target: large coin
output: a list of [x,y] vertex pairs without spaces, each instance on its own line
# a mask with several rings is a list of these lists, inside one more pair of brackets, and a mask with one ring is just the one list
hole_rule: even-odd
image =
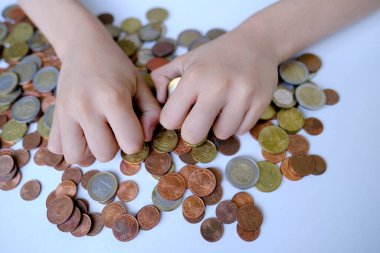
[[111,199],[115,196],[118,186],[118,182],[116,178],[112,173],[106,172],[100,172],[96,174],[95,174],[90,180],[87,187],[88,187],[88,191],[91,198],[99,202],[103,202],[107,201]]
[[281,109],[278,114],[277,117],[278,122],[280,127],[289,133],[295,133],[301,130],[304,125],[305,121],[302,112],[295,108],[291,108],[289,109]]
[[215,146],[211,141],[207,140],[202,145],[198,146],[192,147],[191,153],[195,161],[202,163],[207,163],[212,161],[216,157],[217,153],[216,147]]
[[41,68],[35,75],[33,79],[33,84],[37,91],[41,92],[42,93],[46,93],[51,91],[55,89],[57,85],[59,72],[55,67],[48,66],[48,67]]
[[289,144],[289,139],[288,135],[284,130],[279,127],[275,126],[268,126],[266,127],[260,131],[258,139],[260,145],[262,149],[269,153],[276,154],[281,153],[285,151]]
[[16,87],[18,83],[18,78],[16,74],[12,72],[6,72],[0,75],[0,95],[5,95],[13,91]]
[[301,62],[295,60],[291,60],[285,62],[280,65],[279,69],[279,73],[282,79],[287,83],[295,85],[301,84],[307,80],[309,76],[309,72],[306,66],[306,65]]
[[262,161],[257,163],[258,167],[259,167],[260,175],[259,179],[255,187],[259,190],[263,192],[271,192],[275,190],[281,185],[282,179],[282,175],[279,168],[274,164],[270,162],[264,161]]
[[32,96],[25,96],[20,99],[15,103],[13,105],[11,110],[12,116],[13,119],[21,123],[28,123],[34,120],[40,111],[40,102],[36,97]]
[[125,161],[131,164],[138,164],[142,162],[148,157],[149,153],[149,147],[145,142],[141,150],[134,154],[129,155],[122,151],[121,150],[121,155],[124,161]]
[[37,70],[37,66],[34,62],[30,61],[25,61],[27,62],[21,62],[18,64],[13,68],[13,72],[14,72],[18,75],[20,84],[25,84],[31,81],[33,78]]
[[24,123],[20,123],[12,119],[12,120],[9,121],[3,126],[1,134],[1,139],[6,142],[9,143],[14,143],[22,138],[25,134],[27,130],[27,125]]
[[161,211],[172,211],[175,209],[182,203],[183,197],[180,198],[176,200],[167,200],[162,197],[159,193],[157,189],[157,187],[155,187],[152,193],[152,201],[155,206]]
[[178,136],[174,130],[168,130],[161,128],[158,133],[154,136],[152,144],[153,149],[158,152],[163,153],[171,152],[177,146],[178,140]]
[[322,89],[321,89],[316,85],[312,83],[308,82],[303,84],[298,87],[297,88],[295,94],[297,100],[299,104],[308,109],[310,109],[314,110],[322,108],[326,103],[326,96]]
[[272,99],[273,103],[280,108],[290,108],[296,105],[297,102],[296,101],[294,97],[294,91],[291,90],[283,85],[279,85],[274,92]]
[[226,167],[225,171],[227,180],[235,187],[242,190],[250,188],[254,186],[257,182],[259,178],[260,174],[259,169],[255,161],[249,157],[243,156],[239,156],[241,157],[236,157],[229,161]]

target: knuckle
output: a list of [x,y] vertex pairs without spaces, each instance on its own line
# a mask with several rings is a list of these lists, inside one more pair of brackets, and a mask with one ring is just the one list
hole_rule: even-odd
[[224,127],[220,127],[216,125],[213,128],[214,133],[217,138],[223,140],[225,140],[229,138],[229,137],[233,134],[228,131],[229,130],[222,128]]
[[178,121],[174,119],[173,115],[166,113],[166,111],[162,111],[162,112],[159,119],[161,125],[165,128],[169,130],[173,130],[179,128],[180,126],[179,122]]
[[197,129],[190,126],[186,126],[186,125],[182,128],[181,135],[185,141],[186,140],[189,143],[193,144],[197,144],[202,141],[203,137],[198,133]]

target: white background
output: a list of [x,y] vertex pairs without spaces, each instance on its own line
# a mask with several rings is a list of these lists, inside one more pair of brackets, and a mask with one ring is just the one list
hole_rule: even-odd
[[[61,173],[49,167],[38,167],[31,163],[22,169],[23,177],[21,185],[32,178],[40,180],[43,188],[40,196],[34,202],[25,202],[19,198],[20,187],[10,192],[0,192],[0,253],[19,252],[184,252],[323,252],[380,252],[380,166],[379,129],[380,85],[379,81],[380,37],[380,11],[373,15],[317,44],[306,50],[317,54],[323,59],[323,67],[314,80],[323,87],[336,89],[342,95],[338,105],[324,108],[318,111],[305,111],[306,116],[315,116],[323,121],[325,128],[323,134],[315,137],[307,136],[311,144],[311,153],[321,154],[327,161],[329,170],[321,177],[310,176],[296,183],[285,179],[277,191],[270,193],[262,193],[253,188],[249,190],[264,213],[264,220],[258,240],[251,243],[242,242],[236,234],[236,224],[226,225],[223,238],[217,243],[208,243],[201,238],[199,231],[200,224],[192,225],[183,220],[180,208],[170,213],[163,213],[159,225],[151,231],[141,231],[135,240],[127,243],[119,242],[114,238],[110,229],[105,228],[101,234],[95,237],[76,238],[61,232],[46,219],[45,199],[60,181]],[[85,0],[85,4],[95,14],[108,11],[115,15],[117,25],[126,17],[136,16],[145,21],[145,12],[151,7],[162,6],[170,10],[170,17],[167,23],[169,36],[176,37],[179,32],[187,28],[197,28],[204,32],[211,28],[218,27],[232,29],[251,14],[269,5],[271,1],[120,1],[95,1]],[[143,169],[133,179],[138,182],[140,191],[137,199],[126,205],[133,215],[144,205],[149,204],[151,191],[157,182]],[[242,147],[238,155],[250,155],[262,160],[258,144],[249,135],[241,136]],[[127,179],[117,171],[121,159],[118,155],[114,160],[106,164],[95,163],[91,168],[114,171],[121,181]],[[223,179],[224,199],[230,199],[237,191]],[[210,165],[223,169],[229,158],[219,155]],[[91,211],[101,211],[102,206],[91,201]],[[215,207],[207,207],[206,217],[214,216]],[[0,8],[15,1],[1,0]],[[87,192],[80,189],[79,195],[88,199]],[[182,166],[176,156],[177,170]]]

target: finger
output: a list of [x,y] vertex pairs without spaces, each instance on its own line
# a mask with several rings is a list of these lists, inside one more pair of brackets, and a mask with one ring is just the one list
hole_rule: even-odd
[[155,129],[158,123],[161,109],[159,105],[149,89],[144,82],[140,75],[138,78],[138,86],[135,98],[137,106],[141,112],[140,121],[143,128],[144,136],[144,141],[150,141],[152,138],[154,129]]
[[183,139],[192,144],[197,144],[201,142],[207,136],[209,131],[221,109],[223,104],[221,99],[217,98],[211,98],[206,95],[199,97],[196,103],[186,118],[183,124],[182,128],[181,135]]
[[48,149],[52,152],[56,154],[63,154],[62,144],[61,135],[58,119],[58,113],[59,112],[55,111],[53,117],[53,121],[52,128],[49,135],[48,145]]
[[261,116],[265,109],[265,106],[260,106],[260,103],[257,102],[252,105],[244,117],[243,121],[242,121],[237,133],[238,134],[240,135],[245,133],[254,127],[257,122]]

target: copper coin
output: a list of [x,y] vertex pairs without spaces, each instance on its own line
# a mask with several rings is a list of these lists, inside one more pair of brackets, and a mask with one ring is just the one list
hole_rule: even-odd
[[80,168],[76,167],[72,168],[70,168],[66,169],[62,175],[62,181],[68,180],[72,181],[77,184],[79,184],[80,181],[81,183],[82,173],[82,172]]
[[308,140],[303,136],[298,134],[292,134],[294,135],[289,135],[289,144],[287,149],[292,155],[301,154],[307,154],[310,148]]
[[254,231],[246,231],[242,229],[239,225],[238,223],[237,225],[237,233],[240,238],[245,241],[250,242],[254,241],[255,240],[259,237],[260,233],[260,229],[258,229]]
[[340,98],[338,93],[335,90],[331,89],[326,89],[322,90],[324,91],[326,98],[326,105],[334,105],[338,103]]
[[297,60],[305,64],[308,70],[312,73],[318,71],[321,67],[322,63],[320,58],[317,56],[313,54],[309,53],[304,53],[306,54],[301,55]]
[[257,207],[253,204],[247,204],[242,206],[238,209],[237,218],[238,223],[243,230],[250,231],[254,231],[260,228],[261,225],[263,221],[263,217],[262,213],[258,207]]
[[62,181],[57,187],[55,191],[57,196],[65,195],[71,197],[71,198],[75,196],[77,192],[77,188],[76,184],[72,181],[68,180],[64,180],[66,181]]
[[155,57],[148,61],[146,65],[147,69],[151,72],[160,67],[165,65],[170,62],[165,58],[161,58]]
[[87,235],[90,236],[94,236],[100,233],[102,230],[104,226],[103,221],[102,223],[101,215],[98,213],[90,213],[89,215],[91,219],[92,223],[91,229],[90,230]]
[[192,224],[194,224],[198,223],[203,220],[205,216],[205,211],[202,215],[196,218],[192,219],[187,217],[188,216],[183,216],[186,221]]
[[224,155],[229,156],[231,156],[235,154],[239,151],[240,147],[240,142],[237,136],[234,135],[228,138],[229,139],[223,140],[217,139],[215,143],[215,145],[218,151]]
[[80,222],[76,229],[71,232],[72,235],[76,237],[82,237],[88,234],[91,228],[92,224],[91,218],[86,214],[82,214],[82,217]]
[[87,190],[87,187],[90,180],[92,176],[93,176],[99,172],[98,170],[90,170],[83,174],[83,175],[81,179],[81,184],[83,188]]
[[200,229],[201,234],[204,239],[209,242],[215,242],[219,240],[223,236],[224,230],[223,224],[217,219],[215,218],[208,218],[202,222]]
[[42,99],[41,107],[41,111],[44,112],[46,111],[48,107],[55,104],[56,102],[56,97],[52,95],[48,96],[47,96]]
[[82,214],[78,207],[75,207],[73,214],[70,217],[67,221],[61,224],[57,225],[58,229],[63,232],[71,232],[77,228],[81,222]]
[[51,201],[47,210],[47,217],[50,222],[57,225],[63,223],[69,219],[74,210],[74,205],[72,200],[70,197],[62,195],[57,197],[53,200]]
[[111,228],[117,218],[121,215],[127,213],[127,211],[123,204],[119,202],[114,202],[106,205],[103,209],[101,215],[103,223],[106,227]]
[[112,14],[108,13],[103,13],[98,15],[98,19],[104,24],[106,25],[107,24],[112,24],[114,20],[114,18]]
[[205,205],[214,205],[218,203],[219,203],[223,196],[223,189],[221,185],[217,185],[213,192],[210,194],[206,196],[202,197],[202,199]]
[[220,186],[223,179],[222,173],[221,170],[218,169],[214,167],[210,167],[206,169],[210,170],[213,173],[216,179],[216,183],[217,187],[219,184]]
[[0,176],[5,176],[10,173],[13,169],[15,165],[15,162],[11,155],[3,155],[1,156],[0,157]]
[[139,210],[136,216],[137,218],[137,220],[141,229],[145,230],[149,230],[156,226],[159,222],[160,218],[160,213],[158,209],[153,205],[148,205],[146,206],[145,206]]
[[23,185],[20,191],[20,195],[22,199],[26,201],[30,201],[35,199],[39,196],[41,189],[41,185],[39,181],[37,180],[30,180]]
[[295,174],[299,176],[305,176],[309,175],[314,171],[315,167],[315,161],[312,156],[306,155],[301,154],[299,155],[295,155],[289,158],[289,169]]
[[21,168],[26,165],[29,161],[30,159],[30,155],[28,151],[24,149],[19,149],[14,151],[12,156],[14,159],[18,167]]
[[178,142],[176,147],[173,151],[174,153],[178,155],[182,155],[187,154],[191,152],[191,146],[187,145],[183,139],[179,136],[178,137]]
[[123,174],[127,176],[131,176],[137,174],[137,173],[140,169],[141,168],[141,164],[132,164],[128,163],[123,160],[122,160],[120,164],[120,170]]
[[138,222],[135,217],[129,214],[121,214],[115,221],[112,227],[112,231],[116,239],[120,241],[126,242],[131,240],[135,238],[137,235],[139,231],[139,226]]
[[237,192],[233,197],[231,201],[239,208],[244,205],[249,204],[254,204],[253,196],[246,192]]
[[256,124],[249,132],[252,137],[256,140],[258,140],[259,132],[260,134],[261,130],[268,126],[272,126],[273,124],[270,120],[266,121],[263,121],[259,120]]
[[63,155],[53,153],[46,149],[45,154],[42,159],[45,164],[45,165],[55,167],[53,166],[57,166],[63,159]]
[[172,160],[169,154],[165,153],[152,152],[146,159],[145,162],[145,166],[148,172],[153,175],[159,176],[163,175],[168,172],[172,163]]
[[173,53],[175,49],[175,45],[174,44],[167,41],[159,41],[153,46],[151,50],[153,55],[156,57],[162,57],[162,58],[172,54]]
[[15,164],[11,171],[7,174],[3,176],[0,176],[0,182],[4,182],[12,180],[16,175],[17,174],[19,170],[16,164]]
[[8,119],[8,118],[6,114],[0,114],[0,128],[1,130],[6,123],[7,123]]
[[198,221],[198,218],[204,215],[205,209],[205,205],[202,199],[198,197],[193,195],[188,197],[183,201],[182,206],[182,213],[185,219],[189,221]]
[[7,155],[12,156],[14,151],[12,150],[14,149],[8,148],[4,148],[4,147],[0,149],[0,156]]
[[23,143],[22,141],[23,148],[27,150],[31,150],[37,148],[41,144],[42,138],[38,132],[35,132],[28,134],[23,138]]
[[194,159],[191,153],[191,152],[185,154],[179,155],[180,160],[185,163],[188,164],[194,165],[198,162],[195,160]]
[[325,160],[320,156],[318,155],[311,155],[315,162],[315,168],[312,173],[314,175],[320,175],[324,173],[326,171],[327,167]]
[[286,157],[286,151],[276,154],[269,153],[264,150],[262,150],[262,154],[265,159],[266,160],[270,162],[275,164],[283,161]]
[[64,159],[56,166],[54,166],[55,169],[59,171],[63,171],[67,169],[72,165],[68,163],[64,160],[66,159]]
[[216,186],[216,179],[214,175],[210,170],[206,169],[198,169],[193,172],[190,176],[188,182],[188,186],[192,193],[197,196],[202,197],[206,196],[212,193],[214,190]]
[[216,215],[219,221],[225,224],[230,224],[236,221],[237,213],[238,209],[236,205],[233,202],[226,200],[219,203],[216,208]]
[[92,165],[95,161],[96,160],[95,156],[93,156],[92,154],[90,155],[80,162],[79,165],[82,167],[88,167]]
[[51,192],[50,193],[47,198],[46,201],[46,207],[48,208],[50,207],[52,202],[57,196],[55,190]]
[[34,156],[34,163],[40,166],[44,166],[45,164],[44,160],[43,160],[48,151],[49,150],[45,147],[42,147],[38,149]]
[[8,191],[11,190],[15,189],[17,187],[21,180],[21,174],[19,171],[14,178],[9,181],[5,182],[0,182],[0,190]]
[[80,198],[78,198],[74,200],[75,205],[80,209],[81,213],[83,213],[88,214],[89,208],[89,202],[88,204],[87,200]]
[[169,200],[176,200],[182,197],[186,189],[186,182],[182,176],[180,174],[176,173],[168,173],[168,174],[161,176],[158,183],[157,188],[159,193],[164,199]]
[[128,179],[127,181],[120,183],[116,194],[120,201],[124,202],[128,202],[134,200],[136,197],[138,193],[138,186],[135,181],[129,180]]
[[180,169],[179,173],[183,178],[185,181],[187,187],[188,185],[188,179],[191,174],[194,170],[198,169],[198,167],[194,165],[189,164],[187,165],[186,165]]
[[319,119],[312,117],[305,119],[305,123],[303,127],[306,132],[311,135],[318,135],[322,132],[324,127],[323,128],[323,124]]
[[297,175],[290,170],[289,165],[289,158],[286,158],[281,164],[280,169],[283,175],[288,179],[292,181],[297,181],[301,179],[302,179],[302,177]]

